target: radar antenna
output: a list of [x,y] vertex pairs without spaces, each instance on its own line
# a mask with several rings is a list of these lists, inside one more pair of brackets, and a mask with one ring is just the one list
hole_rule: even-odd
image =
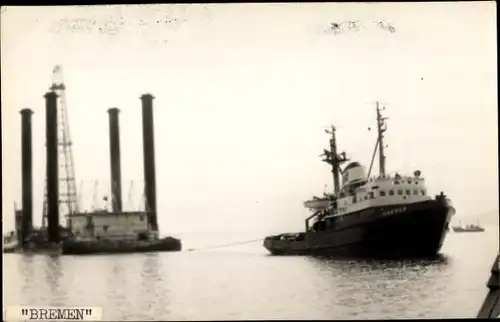
[[383,140],[384,138],[383,133],[387,130],[387,126],[385,122],[385,120],[389,118],[382,116],[381,111],[385,109],[385,107],[380,108],[379,102],[376,102],[377,120],[378,138],[377,142],[379,150],[379,176],[384,177],[386,173],[385,168],[385,164],[386,158],[384,152],[384,148],[385,148]]
[[334,191],[336,197],[340,190],[340,174],[341,172],[340,165],[345,162],[349,160],[346,156],[345,152],[338,154],[337,151],[336,137],[335,133],[336,129],[333,125],[330,129],[325,129],[326,133],[331,135],[330,142],[330,150],[324,149],[324,153],[319,156],[325,158],[321,161],[328,163],[332,166],[332,170],[334,185]]

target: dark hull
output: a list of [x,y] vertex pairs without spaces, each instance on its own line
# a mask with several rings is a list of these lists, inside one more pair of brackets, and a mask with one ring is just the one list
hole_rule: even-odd
[[98,241],[87,242],[79,241],[67,241],[62,244],[62,254],[67,255],[81,255],[104,254],[133,253],[162,252],[181,251],[182,247],[180,240],[172,237],[168,237],[161,239],[152,241],[136,242],[120,242]]
[[436,256],[441,248],[454,210],[448,203],[444,197],[437,197],[436,200],[425,201],[407,205],[399,205],[370,208],[344,216],[342,220],[335,223],[332,229],[319,232],[304,232],[296,238],[284,238],[280,235],[267,237],[264,241],[264,246],[272,255],[322,255],[344,257],[369,258],[431,258]]
[[453,228],[453,231],[459,233],[476,233],[483,232],[486,230],[484,229],[469,229],[457,228]]
[[61,254],[61,244],[57,243],[41,242],[32,242],[27,244],[24,248],[18,245],[19,246],[8,248],[3,250],[3,253],[10,253],[31,254],[42,254],[57,255]]

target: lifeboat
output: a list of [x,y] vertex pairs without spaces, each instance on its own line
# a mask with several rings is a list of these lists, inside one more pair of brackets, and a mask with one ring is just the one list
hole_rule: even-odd
[[335,201],[330,198],[326,197],[321,198],[317,197],[314,197],[310,200],[308,200],[304,202],[304,207],[313,210],[317,211],[318,210],[323,210],[327,209],[332,206],[334,202]]

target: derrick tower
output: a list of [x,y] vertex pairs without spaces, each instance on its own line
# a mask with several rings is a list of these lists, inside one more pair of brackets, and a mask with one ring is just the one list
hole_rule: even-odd
[[[57,66],[53,69],[52,76],[52,83],[49,89],[58,95],[58,108],[57,112],[58,116],[58,142],[59,176],[59,209],[62,219],[66,216],[79,211],[78,202],[78,197],[76,183],[73,157],[72,148],[72,144],[68,119],[67,106],[65,94],[65,87],[63,79],[61,67]],[[47,220],[47,180],[45,179],[44,199],[43,208],[43,215],[42,226],[46,228]]]

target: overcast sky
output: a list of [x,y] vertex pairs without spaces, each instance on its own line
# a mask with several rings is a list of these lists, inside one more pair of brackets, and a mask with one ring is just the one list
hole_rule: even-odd
[[[366,128],[375,124],[375,101],[387,102],[388,130],[386,134],[387,171],[412,174],[418,168],[425,177],[430,193],[446,192],[457,207],[457,217],[498,209],[498,155],[496,29],[495,2],[468,2],[461,3],[327,4],[245,4],[59,7],[2,7],[1,32],[3,217],[4,231],[13,229],[13,203],[21,201],[20,108],[33,108],[34,180],[34,222],[41,223],[45,169],[44,136],[44,94],[50,86],[53,66],[62,65],[78,186],[83,180],[82,208],[92,207],[93,182],[99,179],[99,195],[109,194],[109,170],[108,107],[120,107],[123,196],[126,207],[133,207],[128,201],[129,183],[134,180],[136,205],[140,201],[143,178],[140,95],[148,92],[154,94],[155,135],[159,220],[162,233],[214,231],[276,231],[301,229],[308,212],[302,205],[303,201],[332,187],[330,169],[318,156],[329,142],[323,128],[332,124],[337,127],[338,144],[351,158],[369,166],[376,136]],[[331,21],[340,25],[339,32],[325,32]],[[359,30],[350,30],[344,21],[356,21]],[[384,21],[384,29],[376,21]]]

